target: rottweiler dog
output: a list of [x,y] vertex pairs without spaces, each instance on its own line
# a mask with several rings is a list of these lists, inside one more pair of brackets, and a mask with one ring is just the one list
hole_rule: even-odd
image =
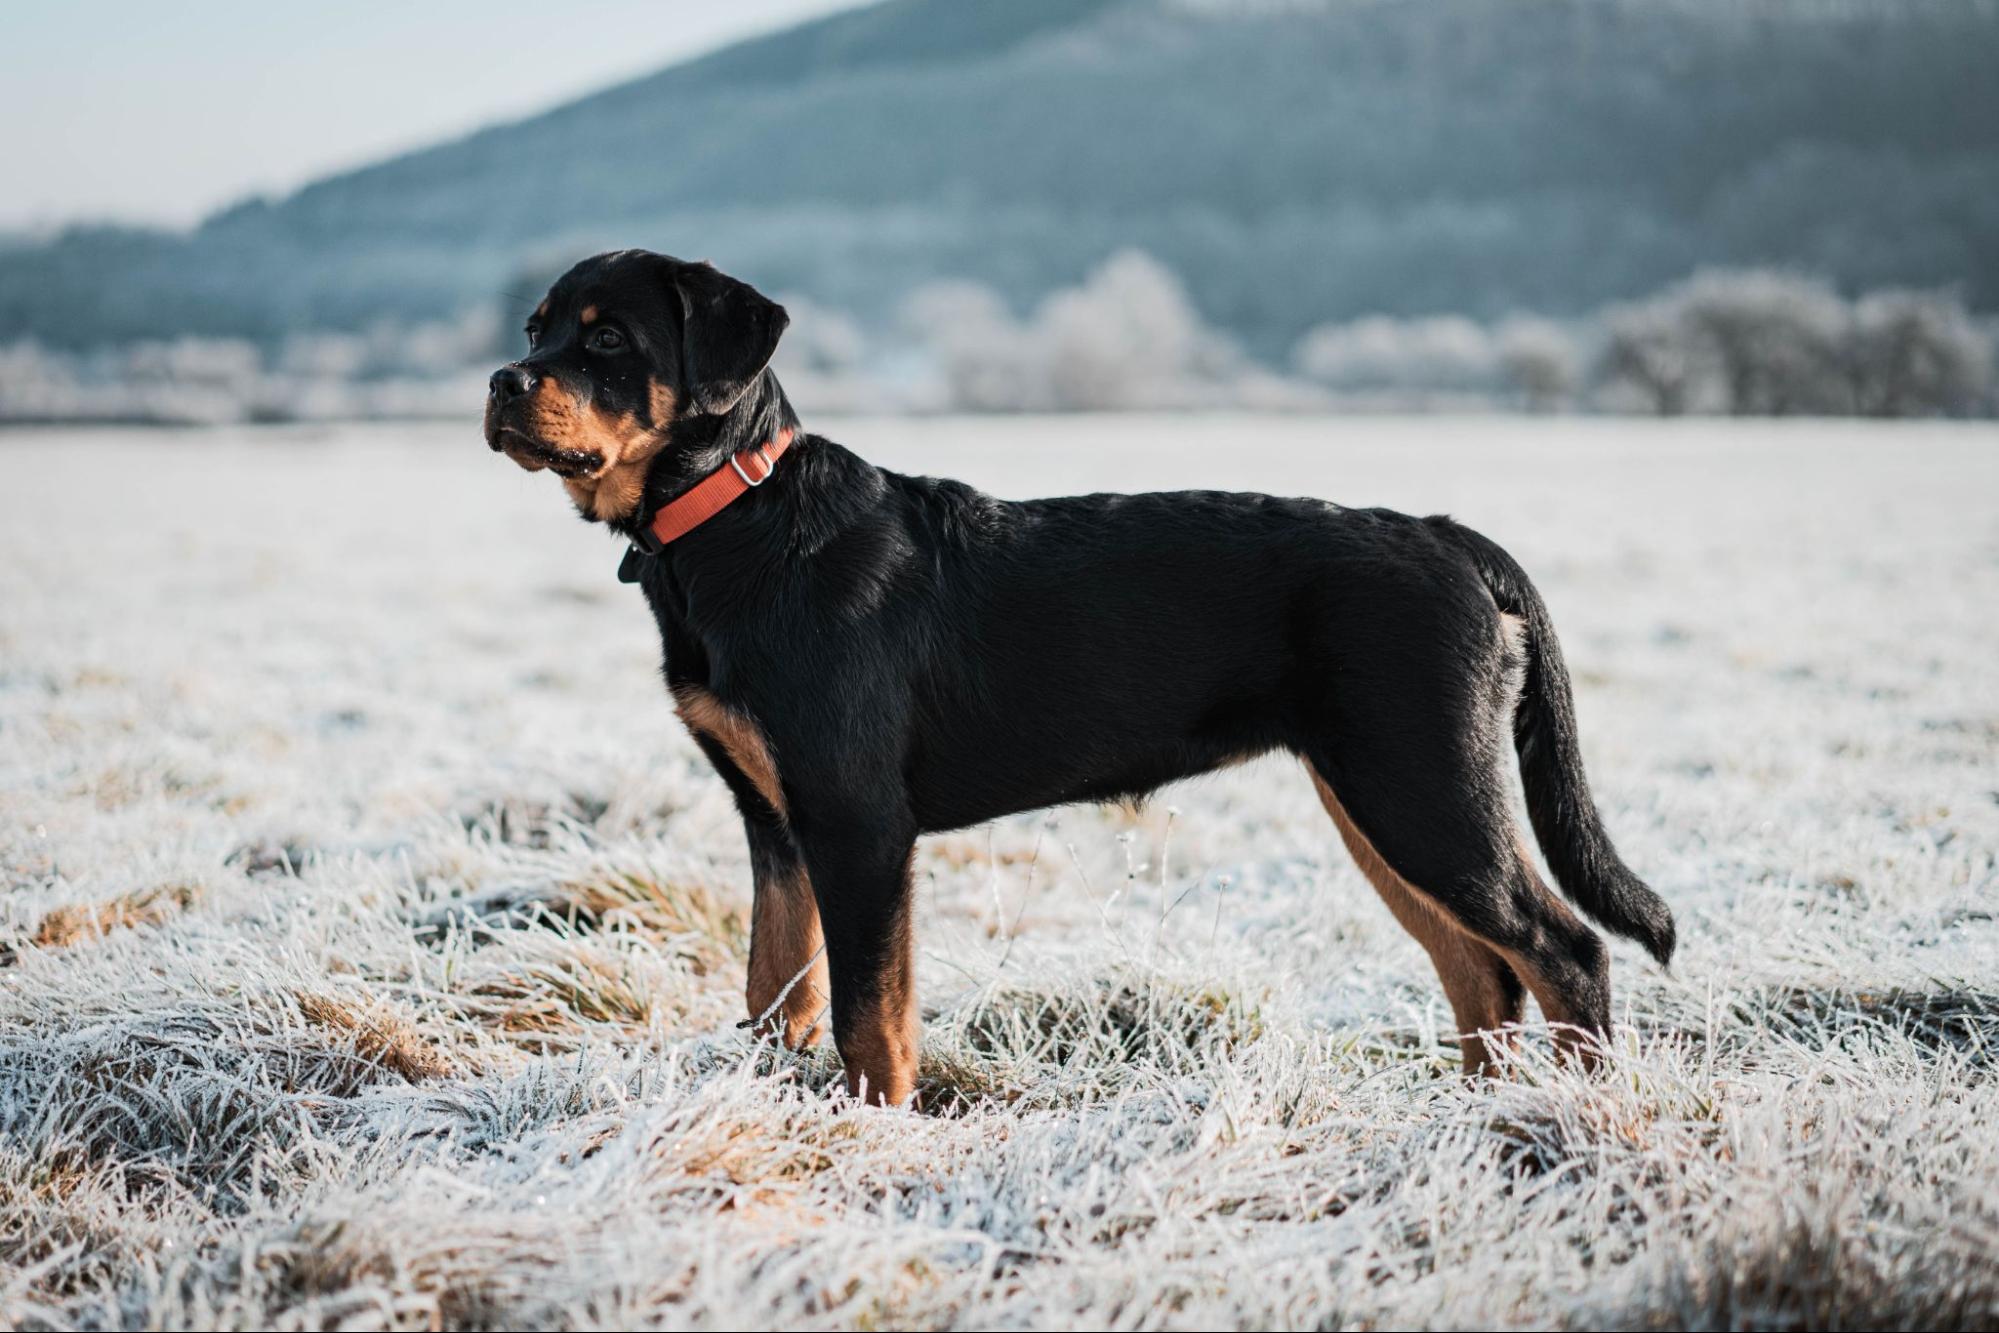
[[751,1020],[795,1048],[817,1040],[827,1011],[852,1093],[885,1104],[906,1103],[915,1092],[919,1023],[913,976],[911,857],[917,836],[1062,803],[1137,799],[1171,781],[1281,749],[1299,757],[1347,847],[1395,916],[1429,951],[1452,1006],[1466,1072],[1490,1072],[1531,991],[1566,1054],[1588,1062],[1611,1017],[1605,943],[1542,880],[1515,825],[1501,763],[1510,736],[1536,837],[1563,891],[1589,916],[1668,962],[1676,942],[1672,913],[1615,852],[1586,784],[1569,679],[1547,607],[1521,567],[1495,543],[1452,521],[1305,499],[1204,491],[999,501],[956,481],[896,475],[801,427],[769,364],[789,319],[781,306],[707,264],[631,249],[585,259],[559,279],[526,324],[528,354],[492,375],[484,428],[489,445],[527,469],[555,472],[580,513],[632,542],[621,576],[639,585],[662,633],[665,678],[682,718],[740,806],[755,880],[747,1001]]

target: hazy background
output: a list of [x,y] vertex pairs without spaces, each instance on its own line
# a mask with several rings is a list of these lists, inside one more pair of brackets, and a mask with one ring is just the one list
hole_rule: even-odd
[[520,316],[556,272],[594,249],[634,244],[717,261],[793,307],[781,369],[802,410],[1477,408],[1649,412],[1991,414],[1994,314],[1999,301],[1999,7],[1981,0],[1611,0],[1234,3],[1204,0],[1013,0],[1005,4],[765,2],[727,6],[599,3],[550,12],[521,4],[202,6],[176,12],[87,3],[11,16],[0,89],[11,133],[0,146],[0,419],[181,421],[457,414],[475,408],[484,369],[517,343]]
[[62,5],[14,6],[0,53],[0,119],[37,131],[0,136],[0,228],[50,233],[82,221],[184,227],[249,196],[288,193],[317,178],[536,112],[737,39],[855,4],[858,0],[737,0],[727,5],[630,0],[595,0],[577,8],[578,20],[551,24],[549,7],[520,0],[432,0],[419,4],[374,0],[277,6],[227,0],[184,6],[139,6],[124,0],[79,0]]

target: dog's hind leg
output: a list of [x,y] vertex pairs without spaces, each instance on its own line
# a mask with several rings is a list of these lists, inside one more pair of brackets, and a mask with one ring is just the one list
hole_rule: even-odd
[[1422,944],[1434,964],[1453,1010],[1465,1074],[1476,1078],[1494,1073],[1501,1050],[1513,1043],[1511,1029],[1522,1020],[1526,992],[1519,977],[1499,953],[1466,930],[1400,876],[1356,828],[1335,793],[1309,762],[1307,766],[1321,799],[1355,861],[1399,923]]
[[[1349,845],[1393,911],[1431,952],[1464,1029],[1480,1031],[1517,1019],[1522,981],[1557,1032],[1558,1047],[1592,1065],[1592,1043],[1609,1032],[1609,958],[1601,938],[1546,888],[1522,854],[1497,785],[1491,777],[1430,767],[1406,750],[1383,762],[1357,761],[1352,748],[1337,768],[1321,755],[1311,762],[1322,795]],[[1467,1073],[1482,1072],[1490,1063],[1489,1048],[1464,1046]]]
[[[1593,1060],[1591,1042],[1608,1033],[1610,1012],[1608,952],[1601,938],[1545,886],[1524,853],[1502,775],[1519,687],[1517,642],[1506,619],[1473,606],[1410,600],[1402,609],[1396,631],[1344,655],[1337,692],[1309,701],[1309,741],[1301,747],[1346,842],[1397,915],[1433,954],[1463,1028],[1480,1031],[1518,1016],[1518,983],[1532,993],[1563,1049]],[[1491,1051],[1465,1047],[1467,1070],[1485,1069]]]

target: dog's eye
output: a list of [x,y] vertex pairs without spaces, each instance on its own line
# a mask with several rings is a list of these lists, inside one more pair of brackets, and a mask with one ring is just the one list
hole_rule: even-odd
[[589,346],[596,351],[615,351],[623,348],[625,340],[616,328],[604,327],[595,331],[590,338]]
[[524,329],[528,343],[531,348],[537,346],[540,340],[541,330],[539,326],[534,324],[529,324]]

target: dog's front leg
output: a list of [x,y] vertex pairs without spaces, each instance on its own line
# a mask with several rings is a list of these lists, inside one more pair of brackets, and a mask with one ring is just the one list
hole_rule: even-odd
[[823,1033],[831,996],[818,909],[805,865],[788,833],[779,821],[745,816],[754,880],[754,895],[747,991],[748,1025],[763,1033],[775,1034],[786,1047],[796,1050],[813,1045]]
[[845,1065],[849,1091],[873,1103],[898,1106],[911,1100],[915,1090],[920,1023],[913,970],[912,903],[908,872],[914,844],[913,830],[885,829],[879,816],[858,816],[825,824],[806,824],[801,841],[824,933],[830,971],[834,1036]]
[[749,1016],[745,1026],[777,1036],[788,1048],[801,1049],[816,1042],[823,1030],[830,992],[817,908],[807,870],[787,823],[787,808],[782,784],[764,733],[748,715],[726,704],[703,686],[683,681],[673,687],[677,708],[698,744],[731,791],[744,821],[755,882],[746,998]]

